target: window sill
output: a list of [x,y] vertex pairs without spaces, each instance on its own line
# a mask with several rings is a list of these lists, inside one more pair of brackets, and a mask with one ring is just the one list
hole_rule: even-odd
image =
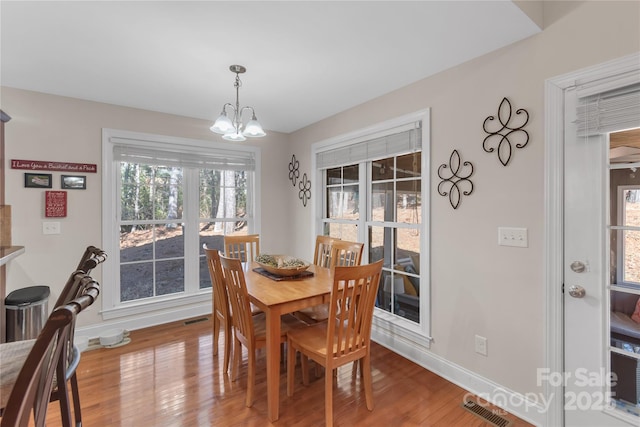
[[124,303],[117,307],[102,310],[101,314],[104,320],[108,320],[157,311],[165,311],[173,308],[200,303],[207,301],[211,301],[211,288],[195,294],[187,295],[173,295],[153,300],[146,299],[138,301]]

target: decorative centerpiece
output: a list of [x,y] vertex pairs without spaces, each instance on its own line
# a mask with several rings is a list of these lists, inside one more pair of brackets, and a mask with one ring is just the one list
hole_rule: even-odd
[[256,262],[266,271],[273,274],[283,276],[293,276],[298,275],[305,271],[309,268],[310,263],[300,259],[287,255],[275,255],[261,254],[256,257]]

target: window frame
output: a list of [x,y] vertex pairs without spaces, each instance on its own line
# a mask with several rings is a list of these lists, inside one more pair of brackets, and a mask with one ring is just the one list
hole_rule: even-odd
[[[374,331],[382,337],[400,336],[428,349],[431,341],[430,308],[431,304],[430,283],[430,133],[430,109],[426,109],[382,122],[372,126],[316,143],[312,145],[312,169],[315,173],[314,199],[312,205],[313,225],[310,238],[315,239],[315,235],[324,233],[324,223],[336,221],[323,219],[326,200],[326,183],[324,169],[318,169],[317,159],[318,153],[323,153],[353,145],[390,133],[393,129],[419,122],[422,140],[421,157],[421,194],[422,204],[420,236],[420,317],[419,324],[379,308],[374,309]],[[362,262],[368,264],[369,250],[368,226],[372,223],[370,209],[371,189],[369,185],[371,173],[369,165],[372,161],[363,161],[359,163],[360,189],[359,209],[361,213],[358,222],[358,240],[365,243]],[[395,157],[411,153],[399,151],[392,155]]]
[[199,208],[199,170],[211,168],[204,164],[202,168],[191,165],[183,166],[183,187],[184,209],[182,217],[179,222],[185,223],[184,242],[185,273],[184,278],[184,292],[128,301],[120,302],[120,247],[118,238],[121,220],[117,217],[120,210],[120,194],[119,169],[120,161],[114,157],[114,148],[118,145],[126,145],[160,153],[181,150],[192,153],[200,153],[223,157],[225,151],[231,152],[253,158],[254,164],[247,187],[247,205],[253,207],[253,217],[250,233],[260,233],[260,206],[255,202],[260,196],[260,182],[257,178],[260,173],[260,148],[258,147],[149,134],[112,129],[103,129],[102,134],[102,199],[103,207],[102,230],[102,247],[114,261],[103,264],[103,284],[101,293],[102,307],[101,313],[104,320],[114,319],[179,308],[202,303],[210,304],[211,288],[200,288],[200,263],[202,258],[198,225],[201,223]]

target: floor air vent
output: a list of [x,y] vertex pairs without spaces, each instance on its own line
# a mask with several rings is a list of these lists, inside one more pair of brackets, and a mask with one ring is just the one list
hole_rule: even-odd
[[188,320],[184,322],[184,325],[190,325],[195,323],[204,322],[202,321],[206,321],[209,319],[206,317],[202,317],[204,318],[200,318]]
[[495,413],[481,405],[480,405],[470,400],[469,401],[465,401],[462,405],[463,408],[493,425],[497,427],[508,427],[511,423],[511,421]]

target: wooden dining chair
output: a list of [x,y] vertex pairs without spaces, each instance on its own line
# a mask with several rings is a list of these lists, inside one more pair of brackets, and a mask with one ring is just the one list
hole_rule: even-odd
[[[32,421],[36,427],[44,426],[49,402],[56,389],[62,392],[61,384],[66,384],[68,343],[72,336],[76,316],[95,301],[99,294],[99,284],[89,276],[79,272],[81,293],[66,305],[55,308],[49,317],[37,339],[32,344],[26,358],[24,358],[10,390],[0,424],[1,427],[26,427]],[[14,355],[9,348],[5,348],[5,356],[1,358],[3,367],[2,377],[6,376],[5,366],[15,361]],[[70,420],[71,416],[67,400],[66,408],[61,404],[63,426],[71,426]],[[59,397],[61,403],[64,397]]]
[[[239,259],[220,256],[221,263],[232,313],[232,323],[234,331],[234,340],[235,344],[233,352],[234,359],[232,365],[232,381],[236,381],[238,377],[243,346],[247,348],[248,356],[248,370],[246,406],[251,407],[253,403],[255,376],[255,360],[256,350],[266,347],[266,317],[264,312],[251,316],[249,296],[247,290],[242,264]],[[286,342],[286,333],[293,329],[303,327],[307,325],[290,315],[282,315],[281,320],[281,343]]]
[[[327,251],[326,246],[330,246],[329,252],[330,256],[328,257],[320,255],[318,259],[314,256],[314,264],[326,267],[332,268],[336,266],[360,266],[364,243],[346,241],[333,238],[326,238],[329,236],[318,236],[318,238],[323,237],[324,242],[320,243],[321,247],[318,249],[319,244],[317,239],[316,246],[316,255]],[[316,306],[304,308],[296,312],[296,317],[305,322],[311,324],[328,320],[329,312],[329,304],[321,304]],[[319,262],[315,262],[316,258]]]
[[260,254],[259,239],[259,234],[252,234],[250,235],[225,235],[224,240],[225,256],[239,259],[243,262],[254,261],[256,256]]
[[206,257],[213,290],[212,306],[213,326],[213,356],[217,356],[219,336],[221,326],[224,326],[224,353],[223,372],[227,372],[229,368],[229,364],[232,346],[232,328],[231,315],[228,298],[221,265],[219,251],[215,249],[209,249],[205,243],[203,247]]
[[290,330],[287,335],[287,395],[292,397],[294,386],[295,364],[296,351],[301,353],[303,383],[307,385],[309,380],[308,376],[307,357],[325,368],[325,419],[327,427],[333,425],[333,376],[327,373],[341,366],[362,359],[362,373],[367,409],[373,410],[372,383],[370,361],[370,342],[372,318],[383,262],[380,260],[372,264],[350,267],[335,267],[331,295],[329,313],[329,321],[314,324],[301,329]]
[[[74,343],[75,319],[65,344],[66,348],[63,355],[66,363],[65,381],[56,381],[56,385],[51,393],[50,400],[60,402],[63,426],[71,426],[70,414],[70,404],[68,397],[70,388],[73,401],[74,417],[76,426],[81,426],[82,422],[80,399],[76,371],[81,355],[79,348]],[[24,363],[36,340],[20,341],[0,344],[0,361],[3,371],[0,377],[0,416],[4,413],[9,393],[15,383],[19,369]],[[85,251],[78,265],[78,269],[70,275],[54,306],[54,309],[68,304],[83,293],[88,284],[85,278],[89,272],[107,259],[106,253],[100,249],[90,245]]]

